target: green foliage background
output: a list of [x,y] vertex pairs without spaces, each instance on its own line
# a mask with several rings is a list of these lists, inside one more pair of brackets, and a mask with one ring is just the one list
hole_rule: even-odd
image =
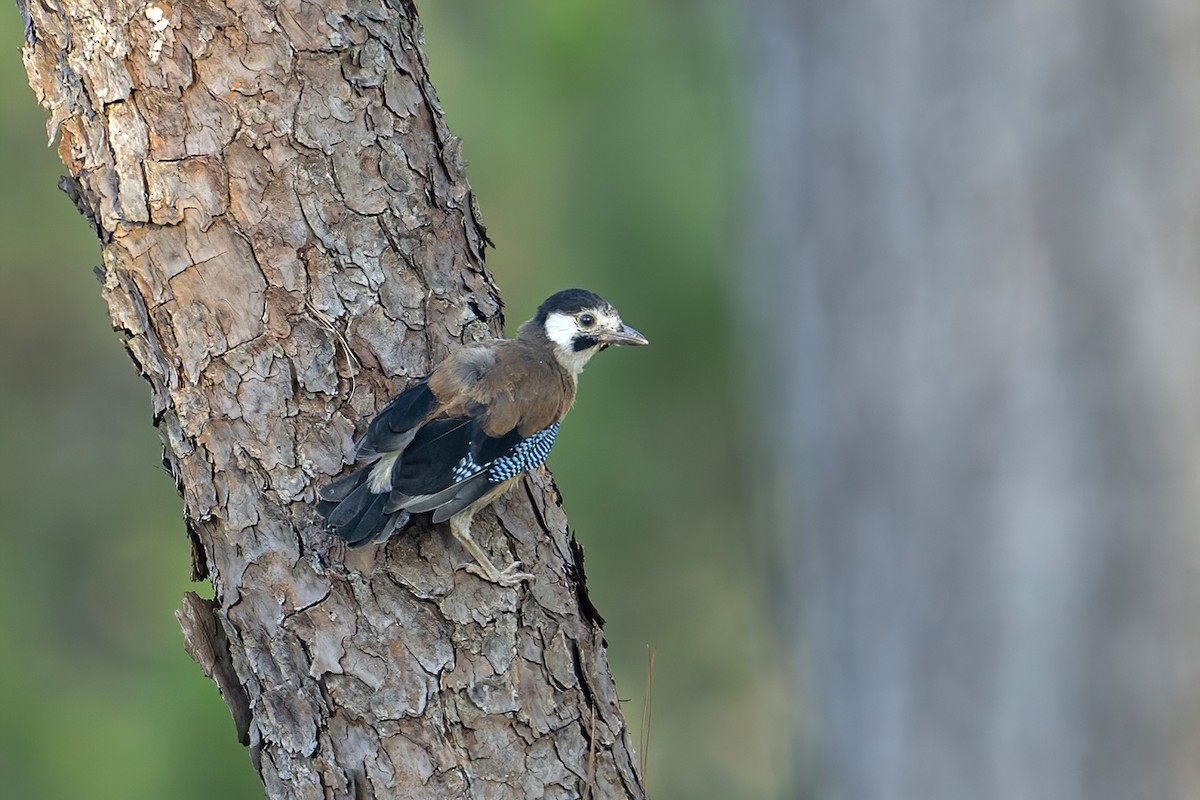
[[[432,74],[454,134],[461,137],[489,233],[498,246],[488,259],[504,293],[511,330],[551,291],[578,284],[600,292],[653,341],[647,350],[609,352],[589,366],[576,407],[550,460],[586,555],[593,599],[606,617],[610,658],[637,742],[640,732],[648,645],[657,650],[648,773],[653,798],[780,798],[788,777],[782,720],[789,703],[769,625],[751,497],[753,470],[738,437],[748,426],[738,389],[732,303],[739,255],[740,117],[737,3],[619,0],[422,3]],[[160,462],[147,393],[110,328],[91,268],[99,261],[97,242],[55,183],[64,170],[45,140],[45,114],[35,103],[20,63],[21,19],[11,6],[0,24],[0,243],[0,774],[5,796],[20,798],[255,798],[262,792],[216,691],[184,653],[173,611],[191,583],[179,499]]]

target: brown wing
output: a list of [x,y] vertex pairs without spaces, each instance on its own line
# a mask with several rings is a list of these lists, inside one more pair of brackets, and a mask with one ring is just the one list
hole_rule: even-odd
[[430,418],[478,417],[482,419],[483,429],[488,436],[500,437],[515,429],[521,437],[527,437],[560,420],[574,400],[575,383],[544,349],[516,340],[499,340],[460,350],[445,360],[429,377],[429,387],[440,405]]

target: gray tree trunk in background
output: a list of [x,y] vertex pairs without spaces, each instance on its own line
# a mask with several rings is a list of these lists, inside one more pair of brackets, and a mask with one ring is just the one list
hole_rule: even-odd
[[795,520],[783,541],[789,572],[779,619],[793,624],[810,728],[798,746],[801,795],[849,800],[1135,800],[1200,797],[1200,46],[1200,5],[1192,0],[1110,3],[1067,0],[793,2],[757,0],[751,16],[753,143],[757,156],[750,253],[755,275],[742,307],[761,324],[752,344],[766,349],[758,374],[772,394],[763,408],[778,450],[780,514]]
[[126,5],[80,0],[28,4],[25,64],[71,175],[65,183],[103,242],[102,281],[114,324],[152,388],[154,416],[183,496],[198,577],[212,580],[214,602],[189,594],[180,613],[189,651],[220,686],[271,798],[643,798],[604,650],[556,491],[544,470],[530,477],[476,522],[485,546],[519,557],[537,581],[515,592],[455,569],[469,559],[441,530],[420,529],[380,547],[349,552],[318,528],[313,491],[351,461],[353,436],[408,378],[425,374],[453,345],[500,332],[500,300],[481,254],[487,237],[476,215],[457,141],[449,135],[428,76],[413,3],[216,0]]

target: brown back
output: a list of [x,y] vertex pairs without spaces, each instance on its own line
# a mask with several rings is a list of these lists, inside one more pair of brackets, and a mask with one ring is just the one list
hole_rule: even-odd
[[576,383],[547,349],[535,342],[516,339],[487,342],[457,351],[440,364],[431,375],[428,386],[440,403],[429,419],[484,416],[484,431],[488,436],[499,437],[516,428],[522,437],[527,437],[562,419],[574,401]]

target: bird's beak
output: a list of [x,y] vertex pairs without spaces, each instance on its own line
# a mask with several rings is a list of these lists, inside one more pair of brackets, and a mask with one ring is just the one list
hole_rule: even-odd
[[605,344],[624,345],[648,345],[648,339],[639,332],[628,325],[623,325],[620,331],[608,332],[602,333],[600,337],[601,342]]

